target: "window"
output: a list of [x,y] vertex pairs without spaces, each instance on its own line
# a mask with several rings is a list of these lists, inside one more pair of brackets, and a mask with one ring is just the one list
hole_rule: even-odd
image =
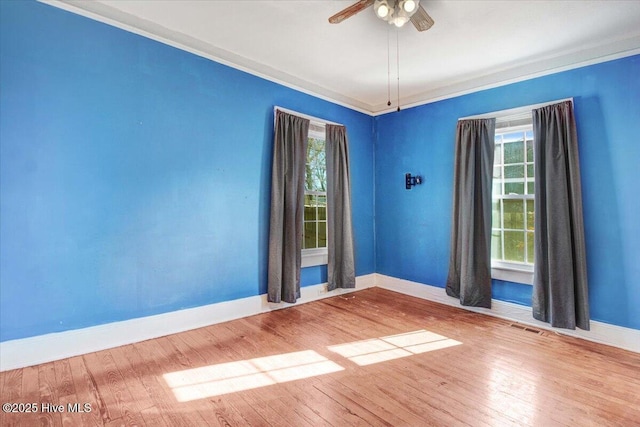
[[305,173],[305,185],[302,254],[302,267],[327,264],[327,209],[325,133],[324,126],[310,122]]
[[535,177],[533,151],[533,134],[531,123],[523,125],[496,129],[492,198],[492,234],[491,243],[492,277],[522,283],[532,283],[532,276],[534,261],[534,181]]

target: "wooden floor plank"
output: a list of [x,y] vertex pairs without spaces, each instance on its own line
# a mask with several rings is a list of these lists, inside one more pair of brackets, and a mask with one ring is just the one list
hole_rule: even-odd
[[[227,353],[231,354],[234,361],[248,360],[291,353],[294,348],[278,339],[274,338],[272,334],[265,332],[247,319],[241,319],[237,321],[226,324],[226,331],[221,330],[217,331],[217,335],[225,337],[228,343],[236,337],[232,347],[225,348]],[[300,410],[284,403],[285,401],[292,402],[293,398],[285,388],[275,384],[268,386],[268,391],[262,387],[250,389],[242,392],[242,397],[247,404],[256,408],[269,425],[305,426],[312,425]]]
[[78,409],[82,407],[84,411],[84,406],[79,404],[77,398],[69,359],[62,359],[54,362],[58,392],[58,403],[62,405],[61,422],[63,426],[72,426],[79,425],[82,421]]
[[[368,396],[372,396],[370,393],[362,394],[350,387],[343,384],[344,379],[337,381],[321,381],[312,386],[326,398],[343,407],[348,412],[353,414],[373,425],[388,426],[396,426],[408,423],[406,417],[402,417],[401,413],[404,413],[404,407],[390,407],[388,400],[383,404],[372,401]],[[409,416],[408,418],[417,423],[423,421]],[[355,381],[345,381],[352,387]],[[321,416],[326,416],[327,411],[322,411]],[[377,399],[374,395],[372,399]]]
[[[143,411],[143,417],[147,425],[152,425],[152,421],[160,423],[155,417],[149,418],[150,414],[159,413],[162,417],[165,424],[169,426],[180,425],[183,421],[178,409],[174,402],[173,395],[167,391],[162,380],[162,368],[158,364],[155,357],[152,354],[145,358],[138,350],[138,345],[121,346],[122,357],[126,360],[134,374],[140,382],[152,404]],[[120,359],[120,363],[124,363],[124,360]]]
[[[14,404],[27,403],[28,401],[24,400],[23,383],[23,369],[7,371],[0,379],[0,395],[2,398],[0,403],[5,404]],[[34,419],[36,414],[26,414],[15,412],[10,412],[15,409],[10,406],[10,411],[0,411],[0,426],[13,426],[28,425],[26,423],[28,418]]]
[[[1,426],[53,425],[112,426],[128,425],[169,426],[431,426],[640,426],[640,354],[610,347],[423,300],[377,288],[373,288],[289,308],[47,364],[0,373],[1,400],[56,405],[90,404],[91,412],[79,413],[2,414]],[[439,343],[456,341],[460,344],[442,348],[412,347],[397,335],[433,337]],[[314,371],[318,365],[330,367],[327,371]]]
[[109,409],[100,394],[92,372],[85,364],[85,360],[83,356],[78,356],[68,359],[69,365],[71,371],[74,384],[74,389],[76,393],[77,403],[82,406],[82,412],[78,412],[83,426],[103,426],[109,419]]
[[[174,419],[177,418],[179,423],[190,426],[205,426],[210,425],[197,409],[190,408],[189,406],[176,401],[175,395],[164,379],[163,375],[189,368],[179,362],[177,357],[168,346],[166,339],[156,339],[134,344],[143,361],[149,360],[156,364],[159,369],[156,373],[158,381],[158,386],[162,388],[163,392],[156,392],[155,395],[158,400],[162,395],[166,400],[166,405],[172,408],[170,414]],[[162,407],[159,403],[157,407]]]
[[109,408],[111,416],[109,421],[105,425],[123,425],[127,426],[140,425],[145,425],[140,415],[141,409],[136,398],[132,396],[127,387],[126,381],[117,366],[109,350],[99,352],[90,354],[83,356],[87,363],[92,366],[96,383],[100,394]]
[[38,403],[40,403],[39,424],[45,426],[62,426],[61,412],[59,409],[59,388],[56,379],[54,361],[40,365],[38,371],[38,379],[40,394]]
[[136,369],[136,367],[131,365],[129,358],[127,357],[129,350],[135,348],[132,346],[125,346],[112,349],[109,351],[117,368],[123,379],[124,385],[131,395],[135,397],[137,408],[140,413],[144,423],[150,426],[156,426],[160,427],[168,425],[161,413],[156,406],[144,383],[144,377],[145,373],[143,369]]
[[[244,421],[242,417],[229,402],[230,399],[212,398],[204,398],[206,402],[201,401],[197,403],[200,412],[204,414],[205,418],[210,420],[214,420],[220,425],[242,425]],[[186,334],[168,336],[167,340],[171,342],[175,348],[189,360],[189,369],[206,368],[210,365],[206,357],[203,357],[204,349],[199,349],[196,343],[191,342],[197,346],[191,347],[185,340]]]
[[[206,398],[213,408],[219,422],[225,421],[232,425],[239,425],[256,426],[265,425],[266,421],[249,405],[240,396],[235,393],[227,394],[224,399],[219,397],[212,397]],[[229,352],[222,352],[216,349],[213,338],[205,332],[203,328],[191,331],[174,336],[174,339],[182,340],[184,346],[193,350],[192,358],[202,367],[215,366],[221,363],[226,363],[235,361]]]

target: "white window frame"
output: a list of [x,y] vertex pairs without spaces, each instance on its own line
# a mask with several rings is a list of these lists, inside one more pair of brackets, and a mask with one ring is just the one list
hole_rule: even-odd
[[[328,247],[318,248],[302,249],[301,253],[302,257],[302,267],[308,267],[320,265],[326,265],[328,262]],[[313,121],[314,128],[321,127],[323,131],[313,130],[310,127],[308,138],[320,139],[325,141],[325,153],[326,151],[326,139],[325,124]],[[318,195],[324,194],[326,197],[326,192],[322,193],[323,192],[307,191],[305,189],[305,195],[309,194]],[[328,234],[328,223],[325,229]],[[303,229],[303,236],[304,234],[304,227]],[[327,199],[327,205],[329,202]]]
[[[529,284],[533,284],[533,275],[534,265],[515,261],[496,260],[492,258],[491,260],[492,278],[502,280],[519,283]],[[497,125],[502,124],[503,126],[496,130],[496,134],[500,133],[525,132],[532,129],[530,116],[522,118],[512,116],[500,118],[496,120]],[[504,195],[500,198],[503,200],[508,199],[523,200],[526,213],[526,200],[534,200],[534,194],[512,196]],[[527,167],[526,154],[526,139],[525,137],[524,146],[525,153],[524,164],[525,172]],[[504,232],[504,223],[496,227],[492,224],[492,229],[497,227]],[[501,246],[504,252],[504,233]],[[504,174],[504,165],[501,161],[502,173]],[[525,244],[525,260],[527,255],[526,242]],[[525,177],[524,185],[526,189],[527,182]],[[501,152],[504,157],[504,145]],[[526,214],[525,216],[525,234],[526,232]],[[497,162],[494,159],[494,168]],[[504,217],[502,214],[501,218],[504,222]],[[504,191],[504,180],[503,182],[503,193]]]
[[[302,258],[301,267],[308,267],[322,265],[326,265],[328,262],[328,247],[318,248],[302,249],[301,254]],[[326,138],[325,123],[315,121],[311,121],[312,126],[309,130],[308,138],[320,139],[325,141],[325,153],[326,151]],[[306,191],[305,189],[305,195],[309,194],[318,195],[324,194],[326,197],[326,192]],[[328,222],[325,229],[328,234]],[[317,130],[317,128],[322,128],[322,130]],[[304,234],[304,227],[303,229],[303,236]],[[327,199],[327,205],[329,202]]]
[[[301,249],[301,266],[302,268],[329,264],[328,263],[328,247],[325,248]],[[325,129],[327,124],[343,126],[341,124],[301,113],[278,106],[274,106],[274,126],[276,116],[275,112],[279,110],[286,113],[295,115],[309,120],[311,125],[315,125],[313,127],[319,126]],[[314,131],[310,129],[309,133],[309,137],[317,137],[318,133],[314,135]],[[323,131],[320,135],[320,138],[326,140],[326,132]],[[329,204],[330,200],[327,200],[327,204]],[[328,223],[326,228],[328,233]]]
[[314,249],[302,249],[301,267],[302,268],[328,264],[328,248],[316,248]]
[[[550,105],[568,101],[573,101],[573,97],[552,101],[509,109],[460,118],[459,120],[477,119],[496,118],[496,125],[500,125],[501,128],[522,125],[524,121],[532,118],[532,110]],[[493,279],[503,280],[512,282],[533,285],[533,266],[516,263],[506,262],[497,262],[492,260],[491,273]]]

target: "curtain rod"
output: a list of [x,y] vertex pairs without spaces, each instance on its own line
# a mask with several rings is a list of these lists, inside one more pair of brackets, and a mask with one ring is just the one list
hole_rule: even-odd
[[333,122],[320,118],[308,115],[292,110],[288,109],[278,106],[274,106],[274,124],[275,122],[275,114],[277,110],[300,117],[310,120],[313,124],[323,126],[327,124],[333,125],[344,126],[343,124]]
[[569,98],[561,99],[560,100],[548,101],[543,103],[535,104],[503,110],[476,115],[460,118],[458,120],[482,119],[487,118],[506,118],[510,116],[516,116],[524,113],[531,112],[531,110],[544,107],[550,105],[559,103],[569,101],[573,102],[573,97]]

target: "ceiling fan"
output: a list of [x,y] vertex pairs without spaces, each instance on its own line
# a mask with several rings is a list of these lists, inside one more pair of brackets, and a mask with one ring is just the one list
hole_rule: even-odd
[[419,0],[360,0],[329,18],[329,22],[333,24],[339,23],[373,5],[376,16],[398,27],[401,27],[410,20],[418,31],[425,31],[433,26],[434,21],[419,3]]

